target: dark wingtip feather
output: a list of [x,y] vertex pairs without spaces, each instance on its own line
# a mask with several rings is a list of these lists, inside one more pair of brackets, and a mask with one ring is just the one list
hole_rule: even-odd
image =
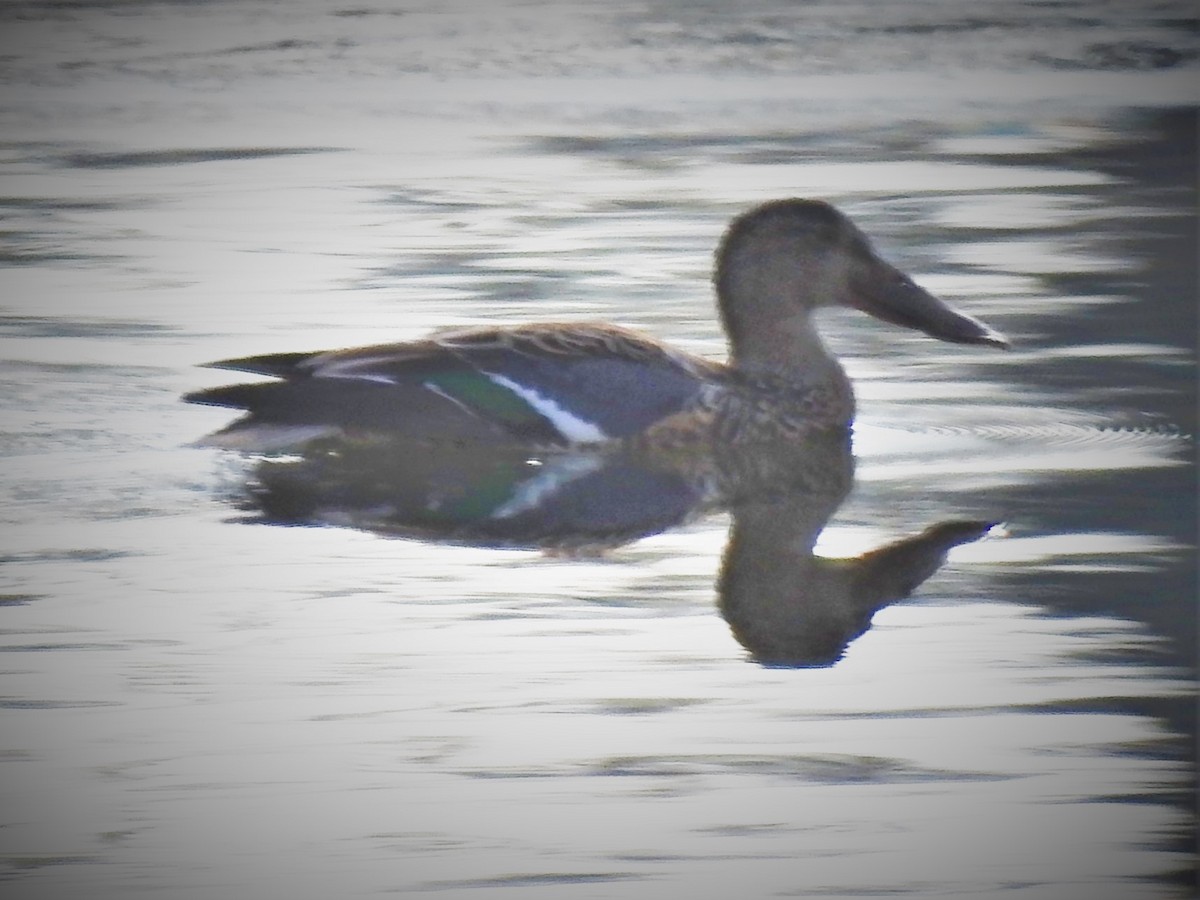
[[296,374],[300,366],[316,354],[309,352],[290,352],[216,361],[204,364],[205,367],[278,377],[288,377]]
[[266,382],[265,383],[229,385],[201,390],[184,394],[182,398],[185,402],[238,409],[250,409],[254,407],[265,390],[275,387],[278,383]]

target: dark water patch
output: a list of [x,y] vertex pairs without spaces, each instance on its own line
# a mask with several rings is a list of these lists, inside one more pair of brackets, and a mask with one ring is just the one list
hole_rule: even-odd
[[39,600],[44,599],[44,596],[33,594],[0,594],[0,608],[9,607],[25,606]]
[[[1058,700],[1042,703],[1025,704],[1017,708],[1029,713],[1059,716],[1086,715],[1122,715],[1127,716],[1148,715],[1161,719],[1170,707],[1178,701],[1175,697],[1154,697],[1098,696],[1082,698]],[[1147,743],[1133,742],[1120,745],[1120,752],[1133,756],[1162,756],[1160,740],[1156,739]],[[1175,740],[1177,736],[1165,731],[1161,735],[1162,742]]]
[[597,711],[604,714],[635,716],[654,714],[679,710],[709,702],[701,698],[665,698],[650,697],[646,698],[614,699],[600,701],[595,704]]
[[125,383],[146,379],[174,371],[172,368],[159,366],[99,363],[63,363],[9,358],[0,360],[0,372],[12,378],[14,386],[26,378],[43,376],[50,380],[93,383],[98,377],[103,377],[109,381]]
[[[782,891],[775,896],[784,897],[799,897],[810,898],[815,896],[828,897],[862,898],[875,897],[893,897],[906,896],[910,897],[933,896],[944,891],[943,885],[932,882],[906,882],[892,887],[883,888],[865,885],[852,885],[844,887],[824,887],[817,891],[806,889],[799,891]],[[1022,890],[1043,885],[1041,882],[1006,882],[1000,886],[1002,890]]]
[[1159,27],[1174,29],[1194,35],[1200,34],[1200,17],[1182,17],[1180,18],[1168,18],[1151,20],[1149,24]]
[[343,148],[333,147],[294,147],[288,148],[252,147],[236,148],[213,148],[115,152],[82,152],[69,154],[61,158],[61,165],[68,167],[90,169],[117,169],[177,165],[207,162],[255,160],[321,153],[339,152]]
[[84,318],[62,318],[56,317],[0,315],[0,335],[16,338],[83,338],[87,339],[138,338],[162,335],[174,330],[168,326],[150,323]]
[[538,273],[534,274],[519,269],[493,269],[489,267],[485,273],[480,273],[481,281],[475,288],[477,296],[484,297],[491,301],[509,304],[514,303],[540,303],[559,296],[561,289],[557,283],[567,279],[567,276]]
[[[1068,659],[1085,663],[1126,666],[1160,667],[1163,671],[1158,673],[1169,677],[1172,673],[1173,653],[1170,641],[1165,638],[1147,635],[1144,640],[1135,640],[1123,645],[1119,644],[1091,647],[1085,650],[1075,650],[1063,655]],[[1071,636],[1096,637],[1114,639],[1103,628],[1089,631],[1073,631]],[[1057,616],[1052,612],[1043,612],[1046,618],[1067,618],[1064,616]],[[1144,569],[1131,571],[1146,572],[1156,571],[1156,567],[1148,566]],[[1181,678],[1185,673],[1180,669],[1176,674]]]
[[[1129,794],[1100,794],[1076,799],[1071,802],[1086,804],[1115,804],[1135,806],[1144,806],[1161,807],[1164,795],[1156,793],[1131,793]],[[1158,845],[1149,843],[1141,845],[1147,850],[1158,849]]]
[[643,853],[632,852],[611,854],[606,857],[614,862],[623,863],[694,863],[699,861],[772,858],[759,855],[746,855],[724,854],[717,855],[703,854]]
[[1020,707],[1008,705],[984,706],[947,706],[933,707],[916,707],[889,710],[855,711],[834,709],[826,712],[803,711],[799,713],[785,714],[784,718],[799,721],[844,721],[865,720],[880,721],[914,719],[951,718],[969,717],[976,718],[985,716],[1011,713]]
[[[518,151],[539,155],[589,156],[641,171],[651,172],[689,169],[704,163],[718,162],[746,166],[760,165],[773,166],[851,160],[857,164],[931,160],[927,134],[909,123],[862,128],[848,127],[833,131],[816,128],[804,130],[783,129],[750,133],[716,130],[637,132],[614,135],[578,134],[536,135],[517,142]],[[1026,154],[1010,152],[1002,154],[969,154],[961,157],[936,153],[936,162],[948,166],[960,162],[992,161],[1007,166],[1026,163],[1058,168],[1063,158],[1050,153]],[[929,185],[922,189],[922,196],[968,194],[976,192],[968,186],[949,185],[941,189]],[[855,201],[862,209],[880,201],[895,205],[898,198],[864,196]],[[675,214],[688,209],[688,202],[672,198],[667,208]],[[1061,192],[1085,194],[1088,187],[1060,187]],[[711,204],[696,207],[699,213],[709,216],[714,212]],[[937,227],[922,221],[922,228],[938,234]],[[894,208],[880,220],[894,219]],[[1026,188],[1009,188],[1014,193],[1024,193]]]
[[7,855],[0,858],[4,864],[16,870],[25,871],[68,865],[89,864],[100,862],[99,857],[86,855],[57,855]]
[[480,207],[480,198],[458,197],[440,191],[402,188],[386,186],[377,188],[384,195],[373,202],[380,204],[427,209],[436,209],[478,214]]
[[151,63],[167,64],[174,68],[180,66],[184,61],[207,60],[225,57],[238,57],[264,54],[341,49],[353,46],[353,42],[343,38],[330,42],[292,38],[281,39],[252,44],[239,44],[227,47],[166,54],[153,53],[136,56],[115,64],[108,61],[102,62],[92,59],[79,59],[59,63],[58,69],[70,72],[90,69],[111,68],[117,71],[134,70],[140,65]]
[[[1194,665],[1196,658],[1197,575],[1193,548],[1196,542],[1196,500],[1194,479],[1180,477],[1181,467],[1164,467],[1130,472],[1082,471],[1008,486],[991,499],[991,505],[1011,521],[1018,521],[1023,534],[1048,536],[1097,533],[1153,536],[1145,549],[1117,553],[1101,550],[1091,555],[1095,571],[1057,571],[1053,546],[1047,546],[1050,558],[995,572],[996,588],[1011,597],[1035,597],[1047,613],[1070,616],[1113,615],[1121,619],[1143,622],[1173,643],[1184,665]],[[1128,563],[1138,564],[1142,571],[1125,570]]]
[[[1181,215],[1195,221],[1194,205],[1190,201],[1198,189],[1193,176],[1197,150],[1197,121],[1200,111],[1196,106],[1168,106],[1160,109],[1127,109],[1117,112],[1105,127],[1106,135],[1097,140],[1045,150],[1026,150],[1019,153],[981,151],[964,155],[966,159],[1006,165],[1014,163],[1072,171],[1095,171],[1112,176],[1115,181],[1098,191],[1107,198],[1112,195],[1111,212],[1128,211],[1133,203],[1148,199],[1143,208],[1161,213]],[[1144,234],[1147,223],[1139,218],[1137,228],[1129,229],[1130,221],[1124,217],[1101,215],[1091,220],[1083,234],[1106,228],[1134,243]],[[1060,186],[1055,191],[1092,195],[1097,189]],[[1179,196],[1174,203],[1170,202],[1170,194]],[[1130,142],[1129,135],[1136,136],[1137,143]],[[1143,248],[1152,255],[1155,247]],[[1074,228],[1073,233],[1080,235],[1080,229]]]
[[1115,71],[1152,71],[1174,68],[1194,61],[1200,56],[1195,49],[1182,49],[1150,41],[1127,40],[1121,41],[1096,43],[1085,46],[1076,54],[1069,56],[1035,53],[1030,56],[1032,61],[1060,70]]
[[236,46],[216,52],[211,55],[236,55],[269,52],[320,49],[323,45],[316,41],[293,38],[286,38],[278,40],[254,44]]
[[[849,30],[853,33],[865,35],[876,34],[907,36],[946,36],[966,34],[998,29],[1010,29],[1014,27],[1027,28],[1027,22],[1018,23],[995,18],[965,18],[956,20],[945,19],[934,22],[909,22],[872,26],[868,25],[855,27]],[[1088,20],[1087,24],[1099,24],[1097,20]]]
[[105,549],[89,549],[56,550],[0,555],[0,564],[25,563],[66,562],[74,563],[87,562],[103,562],[140,556],[137,552]]
[[329,15],[336,18],[364,18],[376,16],[390,16],[397,17],[407,15],[409,11],[393,9],[386,9],[359,7],[348,8],[331,11]]
[[[1142,24],[1145,29],[1154,31],[1159,39],[1131,39],[1089,42],[1062,42],[1063,49],[1053,52],[1035,51],[1028,54],[1028,62],[1059,70],[1126,71],[1151,71],[1172,68],[1194,61],[1198,53],[1185,39],[1195,31],[1195,19],[1152,19]],[[1019,9],[1016,16],[1005,19],[998,17],[971,17],[930,21],[913,21],[861,26],[851,29],[857,35],[921,39],[990,38],[1018,47],[1029,36],[1031,24],[1027,17],[1028,10]],[[1043,14],[1036,19],[1035,27],[1043,33],[1052,29],[1083,37],[1110,33],[1111,21],[1091,16]]]
[[[787,132],[747,135],[735,132],[704,131],[694,132],[625,134],[612,136],[584,135],[556,135],[533,137],[521,143],[535,154],[576,156],[583,155],[628,162],[652,160],[660,167],[664,160],[675,159],[681,165],[694,163],[697,157],[705,154],[727,156],[736,155],[738,162],[774,162],[777,158],[788,162],[822,157],[832,143],[845,143],[854,140],[844,132],[825,135],[814,132]],[[880,153],[877,139],[873,144],[875,154]],[[767,154],[762,158],[756,158],[755,154]]]
[[[484,781],[531,780],[541,780],[562,777],[564,772],[545,769],[510,769],[494,770],[469,770],[458,773],[468,778]],[[468,712],[471,710],[461,709],[460,712]]]
[[508,888],[558,886],[638,880],[645,877],[635,873],[619,872],[606,873],[590,872],[581,873],[548,873],[504,875],[486,878],[437,881],[423,883],[418,890],[432,891],[470,889]]
[[37,653],[47,651],[59,651],[63,650],[74,651],[109,650],[119,647],[117,643],[94,642],[38,642],[40,643],[17,644],[0,646],[0,652],[22,652]]
[[118,701],[79,700],[70,701],[0,698],[0,709],[21,710],[35,710],[70,709],[105,707],[121,706]]
[[[10,226],[0,231],[0,266],[31,266],[52,263],[111,263],[125,258],[118,233],[92,233],[86,230],[87,215],[118,210],[127,211],[147,208],[154,204],[145,198],[131,197],[123,201],[45,196],[22,197],[9,195],[0,197],[0,219]],[[39,161],[47,154],[43,151],[38,157]]]
[[369,280],[388,279],[385,286],[394,290],[394,280],[425,276],[432,276],[444,281],[460,277],[473,279],[480,277],[479,261],[487,258],[488,254],[482,250],[463,250],[454,249],[443,251],[405,254],[403,259],[392,265],[378,267],[370,271]]
[[590,770],[593,775],[628,777],[685,777],[719,774],[753,774],[782,777],[826,784],[858,784],[937,783],[949,781],[986,781],[1003,780],[1007,777],[981,772],[959,772],[914,767],[898,760],[876,757],[698,755],[688,756],[655,756],[614,758],[601,763]]
[[494,302],[542,304],[552,299],[561,299],[564,282],[585,278],[589,275],[611,275],[613,270],[595,269],[565,272],[512,265],[512,255],[480,251],[459,251],[407,256],[398,264],[371,269],[355,285],[366,288],[378,286],[391,289],[397,279],[430,277],[440,282],[469,287],[474,299],[485,297]]
[[60,262],[90,262],[115,259],[117,255],[105,255],[72,251],[61,247],[62,242],[60,237],[53,234],[35,231],[34,230],[0,230],[0,266],[12,267],[37,265]]
[[32,197],[0,196],[0,209],[34,212],[97,212],[129,209],[131,205],[130,200],[84,200],[55,197]]
[[734,837],[748,837],[752,838],[764,835],[777,834],[785,830],[794,830],[794,826],[790,823],[782,822],[771,822],[765,823],[709,826],[693,829],[698,833]]
[[66,18],[54,15],[55,13],[81,11],[111,11],[125,13],[174,7],[193,8],[209,5],[214,6],[220,5],[219,0],[49,0],[16,0],[16,2],[7,2],[0,5],[9,14],[17,17],[46,18]]

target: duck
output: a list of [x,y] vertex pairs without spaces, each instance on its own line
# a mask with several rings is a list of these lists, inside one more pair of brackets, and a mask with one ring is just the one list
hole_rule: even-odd
[[785,440],[817,430],[848,429],[856,412],[850,378],[818,334],[814,313],[826,307],[846,307],[947,342],[1007,349],[1010,342],[998,331],[935,296],[882,257],[850,218],[823,199],[790,198],[765,202],[733,218],[717,246],[713,279],[718,314],[729,344],[725,362],[691,354],[631,329],[607,323],[559,322],[443,329],[422,339],[346,349],[262,355],[208,363],[210,367],[263,376],[271,380],[209,388],[184,395],[185,401],[241,410],[245,415],[197,443],[242,452],[283,451],[318,441],[363,439],[375,434],[427,443],[557,450],[612,444],[672,445],[702,439],[728,444],[757,440]]

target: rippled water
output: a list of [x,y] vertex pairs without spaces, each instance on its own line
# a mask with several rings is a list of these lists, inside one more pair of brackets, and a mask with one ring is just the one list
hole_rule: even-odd
[[[0,7],[0,456],[0,668],[0,878],[6,897],[131,896],[866,897],[1140,898],[1189,896],[1195,882],[1196,18],[1188,3],[1100,3],[680,4],[340,5],[305,3],[11,3]],[[892,261],[1014,339],[1010,354],[945,345],[845,312],[824,323],[859,392],[855,487],[819,537],[818,553],[848,557],[949,518],[1005,522],[1004,531],[958,549],[912,600],[885,607],[835,666],[763,667],[735,640],[714,602],[730,518],[715,512],[595,557],[440,544],[345,527],[270,527],[238,506],[252,464],[186,445],[229,415],[179,403],[179,394],[227,380],[196,365],[217,358],[415,337],[438,325],[581,318],[616,320],[713,357],[724,352],[707,285],[713,247],[728,217],[761,199],[821,195],[848,211]]]

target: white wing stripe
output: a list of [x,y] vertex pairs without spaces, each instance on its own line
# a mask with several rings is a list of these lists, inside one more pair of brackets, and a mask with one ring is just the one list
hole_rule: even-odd
[[511,391],[526,402],[554,425],[567,440],[577,443],[590,443],[606,441],[610,437],[594,424],[576,416],[551,399],[544,396],[499,374],[484,372],[487,377],[495,383]]
[[344,371],[334,368],[317,371],[317,376],[323,378],[365,381],[387,384],[396,384],[397,380],[390,375],[357,372],[352,370]]

